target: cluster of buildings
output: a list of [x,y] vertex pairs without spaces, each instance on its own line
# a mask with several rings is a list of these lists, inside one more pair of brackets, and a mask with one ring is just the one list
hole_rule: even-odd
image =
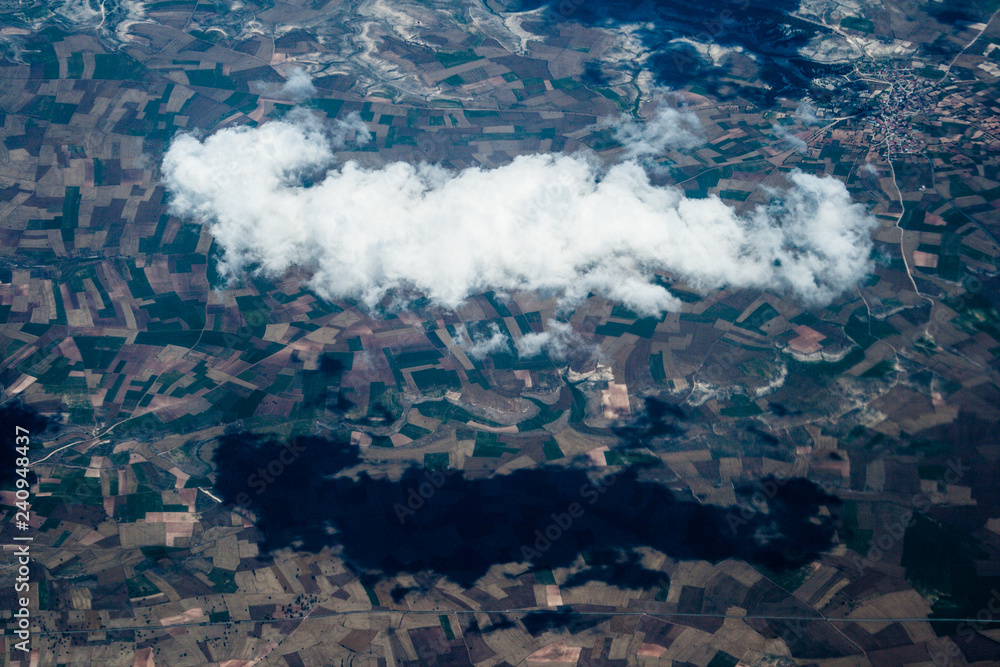
[[871,106],[865,128],[876,144],[883,141],[887,160],[893,153],[913,153],[921,151],[926,145],[919,133],[914,130],[911,121],[915,115],[927,113],[932,104],[932,92],[933,84],[910,68],[876,66],[871,72],[860,72],[861,79],[875,84],[868,96]]

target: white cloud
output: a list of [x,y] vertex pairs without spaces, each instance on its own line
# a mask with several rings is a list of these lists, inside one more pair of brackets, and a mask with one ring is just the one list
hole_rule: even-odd
[[783,151],[790,150],[794,150],[799,153],[806,153],[810,147],[804,140],[788,131],[784,126],[774,123],[771,130],[778,136],[778,150]]
[[625,159],[633,159],[661,155],[673,149],[682,148],[693,148],[703,143],[700,121],[694,112],[686,109],[678,109],[670,106],[667,93],[657,91],[653,96],[655,109],[651,117],[641,122],[632,119],[626,116],[604,123],[613,127],[616,139],[625,146]]
[[371,139],[372,133],[356,111],[347,115],[343,120],[337,119],[328,127],[323,127],[317,123],[315,119],[306,112],[302,112],[294,109],[289,118],[290,122],[312,128],[310,131],[323,133],[330,146],[338,151],[349,145],[360,147],[366,145]]
[[565,359],[571,351],[579,347],[586,345],[577,333],[573,331],[572,326],[568,323],[551,319],[546,322],[546,330],[541,333],[528,333],[517,340],[516,347],[519,355],[523,357],[533,357],[546,350],[554,359]]
[[803,101],[797,108],[793,116],[801,123],[809,125],[814,125],[820,123],[817,113],[817,109],[813,105],[806,101]]
[[511,351],[510,340],[506,334],[502,332],[498,324],[491,322],[489,337],[474,334],[470,336],[464,324],[456,326],[457,342],[467,355],[475,359],[480,360],[494,353]]
[[288,69],[285,81],[279,85],[273,83],[259,82],[255,85],[255,91],[266,96],[300,102],[316,94],[316,89],[306,71],[297,65]]
[[347,140],[367,140],[368,132],[357,118],[328,130],[303,112],[256,127],[227,128],[202,140],[190,135],[177,136],[164,157],[163,170],[173,213],[205,222],[225,252],[221,269],[231,275],[247,269],[278,276],[297,265],[311,272],[310,286],[323,296],[359,298],[370,307],[397,288],[417,289],[439,305],[456,308],[467,296],[484,291],[545,290],[559,294],[568,306],[594,292],[615,299],[644,314],[680,309],[680,301],[651,280],[655,271],[669,272],[702,289],[719,286],[766,288],[786,293],[809,305],[826,303],[865,277],[875,220],[854,203],[840,181],[792,172],[789,189],[776,193],[774,202],[741,217],[717,198],[690,199],[678,188],[652,185],[640,164],[629,161],[606,168],[579,155],[527,155],[499,168],[450,171],[439,166],[398,162],[372,169],[351,161],[337,163],[333,152]]
[[302,100],[312,96],[316,93],[316,89],[309,76],[303,68],[293,68],[282,86],[281,92],[286,96],[292,99],[298,100]]

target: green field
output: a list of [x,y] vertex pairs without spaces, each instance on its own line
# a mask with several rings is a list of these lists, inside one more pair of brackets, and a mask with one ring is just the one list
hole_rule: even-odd
[[862,32],[867,34],[874,33],[875,29],[874,23],[868,19],[860,17],[849,17],[851,16],[841,19],[840,26],[843,28]]

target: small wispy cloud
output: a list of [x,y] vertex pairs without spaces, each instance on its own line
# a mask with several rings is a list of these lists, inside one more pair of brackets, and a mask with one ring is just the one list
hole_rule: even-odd
[[807,125],[815,125],[820,123],[820,119],[818,117],[816,107],[806,101],[804,101],[797,106],[794,116],[798,122]]
[[809,146],[804,140],[788,131],[784,126],[774,123],[772,126],[772,130],[778,139],[777,150],[782,151],[793,150],[799,153],[804,153],[808,152]]
[[502,352],[509,352],[511,348],[509,336],[501,331],[499,325],[494,322],[489,325],[489,336],[474,334],[470,335],[464,324],[456,326],[457,342],[460,348],[470,357],[477,360],[481,360],[489,355]]
[[539,333],[531,332],[518,339],[516,346],[519,355],[523,357],[533,357],[545,352],[555,359],[565,359],[573,350],[587,345],[573,329],[569,323],[549,319],[545,325],[545,331]]
[[692,110],[677,108],[671,105],[671,96],[664,92],[658,92],[653,95],[654,110],[650,117],[640,122],[627,116],[603,122],[613,129],[616,140],[625,147],[625,159],[637,159],[662,155],[671,150],[682,148],[693,148],[704,143],[699,119]]
[[301,66],[294,66],[287,69],[286,80],[280,84],[264,82],[257,82],[254,86],[255,92],[269,97],[289,100],[295,102],[301,102],[315,95],[316,89],[308,73]]

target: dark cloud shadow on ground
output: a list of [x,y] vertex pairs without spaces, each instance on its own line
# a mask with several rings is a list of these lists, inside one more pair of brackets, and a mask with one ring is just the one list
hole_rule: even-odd
[[750,513],[679,498],[661,484],[640,479],[628,468],[600,479],[590,478],[586,470],[554,466],[521,470],[484,479],[470,479],[460,472],[436,472],[414,467],[406,470],[398,482],[374,477],[367,472],[352,476],[337,474],[360,462],[356,450],[344,439],[300,438],[285,444],[243,433],[222,436],[214,454],[218,478],[215,491],[226,503],[242,506],[256,513],[265,551],[288,547],[315,552],[327,547],[340,548],[343,558],[357,573],[381,578],[403,573],[434,572],[469,588],[496,563],[527,563],[534,571],[570,566],[582,555],[590,567],[574,576],[577,583],[598,580],[615,585],[639,585],[656,574],[642,570],[636,557],[639,547],[652,547],[676,559],[702,559],[715,562],[728,558],[744,559],[779,571],[800,565],[832,546],[836,534],[832,518],[820,514],[821,507],[838,501],[805,479],[774,484],[775,491]]
[[[799,9],[799,0],[709,0],[704,2],[686,3],[669,0],[608,0],[600,3],[583,0],[555,0],[551,2],[507,0],[505,6],[515,12],[547,5],[545,21],[549,24],[570,20],[601,27],[612,28],[624,25],[641,26],[635,32],[651,55],[644,66],[654,73],[659,85],[674,88],[697,82],[714,97],[725,100],[739,95],[757,104],[772,105],[779,96],[798,100],[807,92],[811,78],[850,72],[850,66],[816,64],[800,56],[798,50],[820,34],[833,34],[830,29],[789,15]],[[677,40],[684,39],[731,48],[740,47],[754,58],[759,71],[753,81],[743,84],[733,78],[732,67],[713,64],[700,55],[693,45]],[[602,78],[592,73],[590,79]]]
[[668,439],[682,436],[685,432],[680,423],[688,417],[681,407],[653,397],[646,397],[644,401],[644,410],[633,418],[619,423],[612,427],[613,433],[621,440],[624,447],[648,446],[658,438]]
[[[0,407],[0,487],[11,487],[19,477],[17,461],[23,454],[16,449],[27,442],[30,461],[34,461],[37,456],[35,452],[41,447],[41,438],[50,436],[58,429],[58,425],[30,408],[26,408],[17,401]],[[36,478],[34,471],[29,471],[25,477],[31,484],[35,484]],[[28,438],[19,442],[16,438],[26,436]]]

